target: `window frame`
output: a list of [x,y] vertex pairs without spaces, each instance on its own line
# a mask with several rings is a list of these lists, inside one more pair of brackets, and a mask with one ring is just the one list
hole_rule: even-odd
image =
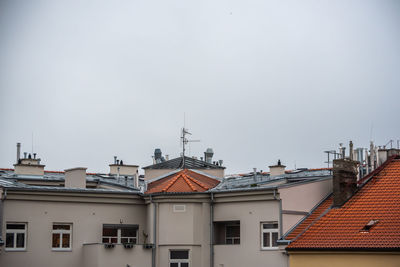
[[[226,224],[225,227],[225,244],[228,245],[240,245],[241,237],[240,239],[241,234],[240,236],[241,227],[240,229],[240,224]],[[228,234],[227,227],[239,227],[239,236],[233,237],[227,237],[227,232]],[[232,243],[228,243],[227,240],[230,239],[232,240]],[[236,240],[240,241],[237,243],[233,242]]]
[[[187,263],[189,267],[191,266],[191,253],[190,249],[170,249],[169,252],[169,267],[171,266],[171,263],[177,263],[178,265],[178,267],[181,267],[181,263]],[[171,252],[173,252],[174,251],[187,251],[188,253],[188,258],[186,259],[171,259]]]
[[[102,234],[102,238],[101,240],[103,244],[138,244],[139,239],[138,236],[139,225],[128,225],[124,224],[120,225],[108,224],[103,224],[102,227],[102,233],[103,233],[105,227],[111,229],[116,229],[117,231],[117,236],[105,236]],[[128,229],[130,228],[135,229],[136,236],[135,237],[131,236],[122,236],[122,230],[124,229]],[[117,242],[116,243],[112,242],[110,242],[112,238],[116,238]],[[108,238],[109,242],[105,242],[102,240],[106,238]],[[122,240],[128,238],[128,242],[121,242]],[[129,243],[133,238],[134,242],[130,242]]]
[[[273,233],[277,233],[278,238],[277,239],[278,241],[279,237],[279,223],[276,221],[270,221],[268,222],[261,222],[260,225],[260,232],[261,250],[276,250],[280,248],[277,246],[273,246],[273,237],[272,239]],[[270,246],[264,246],[264,235],[265,233],[269,234],[269,240]],[[262,227],[266,224],[277,224],[277,228],[270,228],[264,229],[264,227]]]
[[[72,242],[73,224],[71,223],[61,223],[53,222],[52,227],[52,236],[51,234],[52,240],[51,244],[52,250],[53,251],[72,251]],[[63,237],[64,234],[69,234],[69,247],[67,248],[62,247],[63,241],[62,237]],[[59,241],[60,239],[59,247],[53,247],[53,235],[55,234],[59,234],[60,236]],[[66,225],[70,226],[70,229],[69,230],[61,229],[53,229],[55,225]]]
[[[26,251],[27,249],[27,233],[28,223],[24,222],[6,222],[5,241],[4,247],[5,251]],[[23,233],[24,235],[24,247],[20,248],[16,247],[17,242],[17,234],[19,233]],[[8,234],[11,233],[13,234],[13,247],[7,247],[7,234]],[[7,225],[11,224],[23,225],[25,226],[24,229],[7,229]]]

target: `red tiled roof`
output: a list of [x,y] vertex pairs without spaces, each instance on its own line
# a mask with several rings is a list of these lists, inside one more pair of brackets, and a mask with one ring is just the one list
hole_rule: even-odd
[[295,238],[299,235],[303,233],[307,228],[325,212],[330,208],[333,202],[333,199],[332,194],[331,196],[327,198],[319,204],[311,214],[307,217],[294,229],[287,235],[285,239],[287,240],[291,240]]
[[[302,250],[323,249],[327,250],[332,249],[338,250],[355,249],[375,249],[396,250],[400,250],[400,158],[395,159],[390,159],[388,163],[378,172],[350,199],[341,208],[333,208],[313,224],[301,235],[286,248],[289,250],[304,249]],[[371,220],[378,220],[378,223],[368,231],[361,231]]]
[[163,178],[150,183],[148,185],[146,193],[150,194],[150,193],[173,192],[203,192],[208,190],[214,187],[219,184],[219,181],[215,179],[209,177],[187,169],[185,169],[178,172]]

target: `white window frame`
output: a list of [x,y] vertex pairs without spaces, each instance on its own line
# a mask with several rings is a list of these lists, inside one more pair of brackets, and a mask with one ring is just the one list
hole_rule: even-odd
[[[72,227],[73,227],[72,223],[53,223],[52,226],[52,236],[51,234],[52,240],[51,244],[53,252],[54,251],[72,251]],[[68,248],[64,248],[62,247],[63,237],[64,234],[69,234],[70,238],[69,239],[69,246]],[[53,247],[53,234],[59,234],[60,236],[60,240],[59,247]],[[63,229],[53,229],[54,225],[66,225],[70,226],[70,228],[69,230]]]
[[[138,227],[136,230],[136,236],[134,237],[128,237],[122,236],[122,228],[116,228],[117,230],[117,236],[102,236],[102,243],[104,244],[108,244],[113,242],[110,242],[112,238],[117,238],[117,243],[115,244],[123,244],[127,243],[138,244]],[[128,238],[128,242],[122,243],[121,240],[123,238]],[[103,238],[104,239],[107,238],[109,242],[103,242]],[[136,242],[132,242],[133,239]],[[104,230],[104,225],[103,228]]]
[[[190,262],[191,254],[189,249],[170,249],[169,252],[169,264],[168,266],[170,267],[171,263],[178,263],[178,267],[181,267],[181,263],[188,263],[189,267],[191,266]],[[187,251],[188,253],[188,259],[171,259],[171,252],[173,251]]]
[[[272,239],[273,234],[271,233],[277,233],[279,239],[279,225],[277,221],[273,221],[269,222],[263,222],[260,224],[261,232],[261,249],[264,250],[275,250],[280,248],[276,246],[277,247],[272,246],[273,242],[273,237]],[[269,246],[264,246],[264,233],[268,233],[270,238],[269,239]],[[264,229],[263,225],[265,224],[278,224],[278,228],[274,228]]]
[[[6,239],[7,233],[11,233],[14,234],[13,239],[14,239],[13,242],[14,247],[6,247],[6,244],[4,246],[6,251],[26,251],[27,235],[27,223],[15,222],[6,222],[6,228],[5,243],[6,241]],[[18,248],[16,247],[17,239],[17,234],[19,233],[23,233],[24,235],[24,247],[22,248]],[[26,227],[23,229],[7,229],[7,225],[10,224],[24,225]]]
[[[225,227],[225,244],[228,245],[240,245],[241,238],[240,237],[240,230],[241,232],[240,224],[226,224]],[[227,237],[227,227],[231,227],[232,226],[238,226],[239,228],[239,237]],[[232,243],[228,243],[227,240],[230,239],[232,240]],[[233,241],[238,240],[239,240],[239,243],[236,243]]]

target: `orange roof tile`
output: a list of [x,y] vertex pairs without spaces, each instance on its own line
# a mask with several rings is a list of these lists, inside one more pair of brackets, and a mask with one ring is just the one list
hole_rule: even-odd
[[[340,208],[332,208],[327,213],[317,220],[301,235],[290,244],[286,249],[291,250],[301,249],[304,250],[311,249],[323,249],[327,250],[332,249],[338,250],[355,249],[373,249],[396,250],[400,250],[400,158],[395,159],[390,159],[385,166],[370,179],[365,184],[359,191]],[[361,231],[371,220],[378,220],[378,223],[368,231]]]
[[167,193],[176,192],[203,192],[208,190],[214,187],[219,184],[219,181],[210,177],[195,172],[188,169],[185,169],[178,172],[163,178],[150,183],[148,185],[146,193],[154,193],[169,192]]
[[332,195],[331,195],[319,204],[310,215],[309,215],[301,222],[297,225],[295,229],[294,229],[287,235],[285,239],[287,240],[291,240],[295,238],[304,232],[314,221],[318,220],[320,216],[324,214],[331,206],[333,202],[333,198]]

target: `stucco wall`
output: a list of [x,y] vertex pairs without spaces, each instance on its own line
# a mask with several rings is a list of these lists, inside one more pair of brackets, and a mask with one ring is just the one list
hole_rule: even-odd
[[283,220],[283,233],[285,233],[292,227],[302,218],[306,215],[294,214],[285,214],[286,211],[295,211],[307,213],[325,197],[332,192],[332,179],[327,179],[325,180],[317,181],[294,186],[281,187],[278,192],[282,200]]
[[331,254],[325,253],[310,253],[294,254],[290,253],[290,267],[342,267],[346,266],[357,267],[400,267],[400,253],[395,254],[383,253],[377,254],[379,253],[338,253],[332,252]]
[[261,222],[275,221],[279,221],[279,201],[275,200],[269,200],[271,201],[245,202],[221,203],[215,203],[214,221],[225,221],[240,220],[240,245],[214,245],[214,267],[242,267],[246,266],[283,267],[287,266],[287,258],[279,249],[269,250],[261,250]]
[[[171,202],[169,203],[158,203],[158,215],[157,222],[158,226],[157,237],[157,258],[159,267],[168,267],[169,259],[169,250],[174,249],[190,249],[190,254],[191,266],[195,266],[204,267],[209,266],[209,253],[210,249],[209,232],[209,216],[210,212],[209,203],[205,202],[192,203],[184,202]],[[174,212],[173,205],[185,205],[185,212]]]
[[[81,266],[83,255],[83,243],[97,243],[102,241],[102,227],[103,223],[116,224],[122,223],[127,224],[139,224],[139,243],[143,242],[142,230],[145,230],[146,209],[144,205],[124,204],[75,203],[71,202],[32,201],[10,200],[5,200],[4,206],[3,233],[5,229],[6,222],[24,222],[28,223],[27,234],[27,247],[26,251],[16,252],[3,250],[0,255],[0,266],[11,267],[26,267],[28,262],[30,267],[55,266],[62,267]],[[72,251],[52,251],[51,245],[52,241],[52,226],[53,222],[64,223],[72,223]]]
[[128,265],[131,267],[151,267],[151,249],[145,249],[140,245],[136,245],[132,248],[127,249],[122,245],[118,244],[113,248],[106,249],[103,244],[88,244],[83,246],[83,260],[81,266],[88,267],[109,267],[113,266],[120,267],[125,267]]

